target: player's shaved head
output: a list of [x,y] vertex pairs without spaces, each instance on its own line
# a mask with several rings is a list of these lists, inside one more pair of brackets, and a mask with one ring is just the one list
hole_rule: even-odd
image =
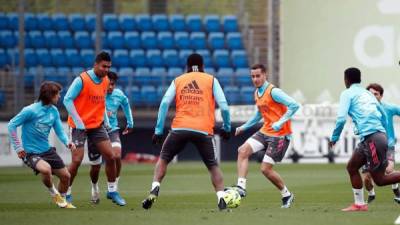
[[352,84],[357,83],[361,83],[361,72],[358,68],[352,67],[350,67],[344,71],[344,75],[345,83],[347,88],[351,86]]
[[187,59],[187,66],[188,72],[203,72],[204,70],[203,58],[200,54],[196,53],[194,53],[190,55],[189,56]]

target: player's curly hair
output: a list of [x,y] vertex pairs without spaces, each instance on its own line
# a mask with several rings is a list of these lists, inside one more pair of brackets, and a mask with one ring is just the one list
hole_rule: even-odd
[[38,101],[40,101],[44,104],[42,105],[47,105],[51,103],[52,98],[58,94],[62,89],[62,87],[59,83],[51,81],[46,81],[41,84],[39,98],[38,96]]

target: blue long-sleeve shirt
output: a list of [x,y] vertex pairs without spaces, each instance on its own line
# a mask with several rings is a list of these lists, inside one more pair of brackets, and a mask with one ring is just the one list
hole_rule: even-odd
[[[285,123],[287,121],[292,118],[292,117],[296,112],[299,108],[299,104],[292,98],[280,89],[278,88],[273,88],[271,92],[271,96],[273,100],[284,105],[288,108],[286,112],[276,123],[278,127]],[[246,130],[250,128],[259,122],[262,118],[262,116],[260,112],[257,108],[254,116],[249,119],[246,123],[239,127],[241,128],[239,129]],[[269,82],[265,82],[261,87],[257,89],[257,95],[262,96],[266,90],[269,84]]]
[[[158,115],[157,123],[155,129],[155,134],[162,135],[165,121],[169,107],[171,103],[174,99],[176,94],[176,89],[174,81],[172,81],[163,98],[160,104]],[[223,119],[223,125],[222,127],[225,131],[230,132],[231,128],[230,116],[229,111],[229,107],[222,89],[217,79],[214,77],[213,86],[213,94],[216,101],[221,111],[221,115]],[[205,132],[197,130],[190,130],[191,131],[198,132],[207,135]],[[190,129],[183,129],[188,130]],[[179,129],[174,129],[177,130]]]
[[341,93],[338,113],[336,121],[336,124],[331,137],[331,141],[337,142],[345,124],[347,115],[351,117],[354,124],[354,133],[360,136],[360,140],[363,141],[365,136],[379,131],[386,132],[387,122],[387,118],[383,108],[381,105],[373,95],[359,84],[352,84],[349,88],[345,90]]
[[[43,105],[42,102],[37,102],[23,108],[16,116],[11,119],[8,125],[9,138],[15,151],[18,152],[24,150],[28,153],[32,153],[39,154],[48,151],[50,147],[48,140],[48,138],[51,128],[54,128],[56,134],[64,145],[68,145],[68,137],[63,129],[62,124],[58,110],[54,105]],[[22,126],[22,146],[17,134],[17,127]]]
[[[83,87],[83,83],[81,78],[79,76],[74,79],[74,80],[70,86],[64,98],[63,102],[69,114],[72,118],[75,124],[77,129],[85,129],[85,126],[81,118],[76,109],[74,104],[74,100],[78,97]],[[87,71],[88,74],[93,81],[97,84],[101,83],[102,79],[95,75],[94,70],[92,69]],[[104,124],[109,127],[109,118],[108,118],[106,110],[105,109],[104,116]]]
[[127,120],[127,127],[129,128],[133,128],[134,123],[133,121],[132,114],[128,98],[126,96],[121,90],[116,88],[111,94],[107,94],[106,98],[106,102],[107,114],[108,115],[111,128],[112,131],[117,130],[119,129],[118,125],[117,114],[119,107],[122,107],[124,113]]
[[390,147],[394,147],[396,142],[395,133],[393,123],[393,117],[396,116],[400,116],[400,106],[395,105],[393,104],[382,102],[381,103],[381,104],[386,114],[387,118],[387,128],[388,146]]

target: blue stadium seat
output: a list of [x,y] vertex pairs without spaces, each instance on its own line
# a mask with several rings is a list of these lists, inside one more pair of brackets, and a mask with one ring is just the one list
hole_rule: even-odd
[[207,15],[204,17],[204,21],[205,29],[208,33],[213,32],[220,32],[221,30],[221,26],[220,17],[217,15]]
[[204,67],[213,67],[213,63],[210,52],[208,49],[205,49],[201,50],[197,50],[196,52],[202,56],[203,58]]
[[151,84],[154,85],[159,85],[163,83],[163,81],[166,81],[167,73],[166,69],[163,67],[156,67],[152,69],[150,74],[151,78]]
[[184,67],[182,68],[186,67],[186,64],[188,56],[192,54],[194,51],[190,49],[183,49],[179,51],[179,58],[181,63],[181,67]]
[[252,82],[250,75],[250,71],[249,68],[240,68],[236,70],[236,85],[241,86],[249,86],[253,85]]
[[130,57],[132,65],[132,66],[136,68],[141,67],[146,67],[147,65],[147,59],[144,50],[140,49],[138,50],[131,50],[130,53]]
[[190,37],[192,48],[197,50],[202,49],[207,49],[206,37],[204,32],[194,32],[190,34]]
[[34,50],[29,48],[27,48],[24,50],[25,62],[25,66],[28,67],[34,67],[38,65],[38,58]]
[[178,54],[179,53],[175,50],[171,50],[171,49],[169,50],[164,50],[162,56],[163,54],[163,59],[165,63],[165,66],[170,67],[177,67],[181,66],[181,63]]
[[58,32],[58,35],[62,48],[66,49],[70,49],[75,48],[74,40],[70,32],[66,31],[62,31]]
[[94,51],[91,49],[85,49],[81,50],[81,52],[83,62],[83,66],[86,68],[90,68],[92,67],[94,63],[95,55]]
[[150,69],[147,67],[138,67],[140,68],[136,68],[136,70],[134,74],[134,84],[140,85],[141,86],[146,85],[150,85],[151,84]]
[[234,81],[235,74],[232,68],[220,68],[218,71],[217,76],[218,80],[222,86],[226,86],[233,85],[233,81]]
[[207,73],[211,75],[216,76],[216,72],[214,68],[215,67],[205,67],[204,71],[206,72],[204,73]]
[[170,86],[164,85],[160,85],[162,86],[158,86],[157,89],[157,96],[158,102],[161,102],[162,97],[163,97],[167,90],[167,88]]
[[9,20],[8,29],[13,30],[13,31],[18,30],[18,14],[16,13],[7,13],[6,16],[8,19]]
[[28,31],[38,30],[38,19],[37,19],[35,14],[30,13],[26,13],[24,14],[25,20],[25,30]]
[[113,55],[112,62],[113,62],[113,66],[115,66],[119,68],[123,67],[127,67],[131,66],[131,61],[129,57],[128,50],[124,50],[120,49],[119,50],[115,50]]
[[224,92],[228,102],[228,104],[236,104],[240,103],[240,95],[239,88],[236,86],[228,86],[224,87]]
[[4,107],[6,104],[6,99],[5,92],[2,90],[0,90],[0,107]]
[[186,24],[184,16],[180,14],[173,14],[169,16],[169,21],[170,27],[173,32],[186,31]]
[[46,49],[37,49],[36,52],[36,54],[38,58],[38,63],[44,67],[53,67],[52,58],[48,50]]
[[141,37],[141,43],[143,48],[148,49],[154,49],[158,48],[157,38],[155,33],[153,32],[142,32]]
[[219,68],[222,67],[231,67],[231,63],[229,55],[229,52],[226,50],[215,50],[213,56],[214,61],[214,65]]
[[175,43],[178,49],[189,49],[193,46],[191,46],[191,42],[189,37],[189,33],[185,32],[176,32],[174,35]]
[[208,43],[211,49],[225,49],[225,40],[224,33],[220,32],[213,32],[209,34],[208,39]]
[[71,68],[71,72],[73,76],[73,78],[74,80],[76,76],[77,78],[81,73],[85,71],[85,69],[81,67],[75,67],[77,66]]
[[43,68],[44,76],[44,80],[52,81],[60,83],[64,83],[65,78],[61,76],[59,76],[55,67],[45,67]]
[[112,31],[114,32],[109,32],[107,36],[107,41],[108,45],[107,46],[112,49],[123,49],[125,46],[125,41],[123,36],[121,32],[117,31]]
[[0,13],[0,31],[7,30],[8,30],[9,23],[10,23],[9,19],[4,13]]
[[230,32],[232,33],[227,33],[226,40],[228,48],[232,50],[239,50],[243,49],[242,37],[241,33],[237,32]]
[[136,24],[139,26],[137,26],[140,31],[151,31],[153,30],[153,26],[151,18],[149,14],[139,14],[137,15],[136,16]]
[[17,49],[9,49],[6,51],[7,57],[10,61],[10,64],[13,65],[18,65],[19,61],[19,54]]
[[132,32],[126,32],[124,35],[124,40],[125,46],[128,50],[141,49],[141,42],[139,33],[134,31],[130,31]]
[[64,86],[65,86],[69,85],[72,81],[72,75],[71,71],[69,67],[59,67],[58,66],[57,71],[58,76],[60,76],[59,82]]
[[183,74],[183,69],[180,67],[169,67],[167,74],[167,78],[166,81],[167,81],[167,85],[171,85],[170,84],[172,81],[173,80],[178,76],[182,74]]
[[146,52],[147,62],[148,62],[148,66],[155,67],[162,67],[164,66],[164,62],[161,53],[161,51],[157,49],[151,49]]
[[53,48],[61,48],[62,46],[61,42],[58,36],[55,31],[45,31],[44,30],[43,35],[45,42],[46,48],[52,49]]
[[69,15],[69,25],[70,29],[74,32],[82,31],[86,31],[86,23],[85,18],[82,14],[78,13],[74,13]]
[[141,100],[144,105],[149,106],[153,106],[157,105],[158,101],[158,96],[156,88],[153,86],[146,86],[148,85],[141,87]]
[[[43,68],[41,67],[31,67],[25,72],[24,77],[24,86],[27,87],[32,87],[35,85],[35,81],[40,81],[44,80],[44,75]],[[18,71],[15,72],[18,73]]]
[[37,14],[38,25],[38,29],[39,29],[44,32],[47,31],[53,30],[56,28],[53,25],[53,21],[51,17],[49,15],[45,13],[40,13],[42,14]]
[[248,68],[249,65],[247,57],[246,51],[242,50],[233,50],[231,54],[231,57],[233,65],[236,68]]
[[40,31],[32,31],[28,33],[28,37],[30,40],[30,41],[32,48],[38,49],[40,48],[44,48],[48,47],[46,45],[45,39]]
[[104,30],[108,32],[113,31],[120,31],[120,26],[119,21],[117,15],[113,14],[104,14],[103,17],[103,26]]
[[136,86],[126,87],[125,91],[127,95],[131,105],[138,106],[140,106],[140,96],[141,98],[140,90],[138,86]]
[[188,15],[186,18],[186,22],[188,30],[191,32],[199,32],[203,30],[203,28],[202,19],[200,15],[196,15],[192,14],[193,15]]
[[0,69],[4,67],[5,66],[10,64],[10,60],[8,55],[4,49],[0,48]]
[[89,35],[89,33],[85,31],[79,31],[74,34],[75,47],[79,49],[89,49],[94,48],[94,43]]
[[0,31],[0,47],[5,49],[8,48],[13,48],[17,46],[18,41],[17,37],[13,32],[9,31]]
[[121,31],[125,32],[129,32],[134,31],[137,29],[136,21],[134,16],[129,14],[121,14],[119,18],[119,22],[121,30]]
[[157,36],[158,38],[158,42],[159,48],[164,49],[174,49],[175,47],[175,42],[173,36],[171,32],[159,32]]
[[236,16],[232,15],[227,15],[223,17],[223,22],[224,32],[237,32],[239,30],[238,27],[238,21]]
[[68,31],[69,29],[69,23],[67,17],[63,14],[59,13],[52,15],[53,21],[53,26],[56,31]]
[[169,22],[167,16],[164,14],[156,14],[152,16],[152,19],[153,29],[158,32],[165,31],[169,31],[170,29]]
[[117,83],[123,87],[125,87],[129,86],[133,84],[133,80],[134,72],[132,68],[130,67],[121,67],[118,73],[119,78],[117,82]]
[[[30,34],[26,32],[25,35],[24,39],[25,47],[26,48],[33,48],[30,36],[27,34]],[[14,31],[14,35],[19,38],[19,33],[18,31]]]
[[87,14],[85,15],[86,27],[86,31],[92,32],[95,31],[96,25],[96,14]]
[[50,52],[50,54],[52,58],[52,64],[56,67],[61,67],[66,66],[68,65],[67,58],[63,51],[60,49],[51,49]]
[[[102,48],[105,49],[109,48],[111,46],[109,46],[110,44],[107,37],[105,32],[101,32],[102,44]],[[96,42],[96,32],[92,32],[91,35],[91,40],[93,44],[93,47]]]
[[250,104],[254,104],[254,94],[255,90],[253,86],[242,86],[240,89],[241,103],[249,105]]

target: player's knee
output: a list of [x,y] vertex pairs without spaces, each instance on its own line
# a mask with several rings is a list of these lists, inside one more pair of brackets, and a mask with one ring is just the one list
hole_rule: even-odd
[[261,166],[260,171],[261,169],[261,171],[265,176],[269,176],[271,174],[272,170],[272,168],[267,166]]
[[68,171],[64,172],[62,175],[61,173],[60,180],[63,182],[69,182],[69,181],[71,178],[71,176],[69,172]]
[[43,168],[42,166],[40,170],[39,170],[42,175],[46,176],[50,176],[52,175],[52,171],[50,166],[43,166]]
[[248,158],[250,156],[249,152],[251,152],[246,145],[243,145],[239,147],[238,150],[238,157],[241,158]]

